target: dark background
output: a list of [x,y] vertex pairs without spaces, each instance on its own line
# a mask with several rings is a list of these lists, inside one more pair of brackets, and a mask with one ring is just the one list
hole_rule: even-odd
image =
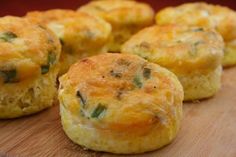
[[[55,8],[66,8],[75,9],[79,7],[80,5],[84,4],[90,0],[0,0],[0,16],[10,15],[14,15],[23,16],[27,11],[36,10],[45,10]],[[178,0],[141,0],[149,3],[157,10],[166,6],[173,5],[171,6],[177,5],[188,2],[192,2],[194,1]],[[236,0],[208,0],[205,2],[207,2],[215,4],[219,4],[224,5],[236,10]]]

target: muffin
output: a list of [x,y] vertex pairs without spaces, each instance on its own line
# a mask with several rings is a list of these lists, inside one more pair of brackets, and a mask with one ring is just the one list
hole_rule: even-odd
[[202,2],[198,3],[189,3],[185,4],[175,7],[168,7],[164,9],[157,13],[156,18],[157,25],[158,24],[180,24],[192,26],[196,26],[216,29],[222,36],[224,40],[225,44],[224,56],[223,61],[223,66],[226,67],[231,66],[236,64],[236,12],[226,7],[221,6],[217,5],[213,5]]
[[57,93],[56,84],[56,80],[59,69],[59,60],[61,49],[59,39],[49,30],[43,26],[34,24],[25,19],[17,17],[7,16],[0,19],[0,119],[13,118],[31,114],[38,112],[53,105],[53,101]]
[[60,70],[60,75],[64,74],[68,70],[70,66],[78,60],[88,56],[97,55],[95,54],[107,52],[106,45],[110,35],[111,29],[111,25],[103,20],[103,19],[95,17],[86,13],[82,13],[69,10],[63,10],[57,9],[55,10],[51,10],[43,12],[36,11],[28,13],[26,17],[35,23],[39,23],[45,25],[55,33],[60,40],[62,45],[62,54],[60,60],[61,65]]
[[112,32],[108,46],[110,52],[120,52],[120,48],[122,44],[126,41],[134,34],[143,28],[152,25],[154,22],[154,12],[152,8],[147,4],[139,2],[128,0],[101,0],[99,1],[92,1],[85,5],[79,8],[78,11],[86,12],[87,13],[98,16],[102,18],[111,24],[112,28]]
[[161,26],[155,26],[147,28],[141,31],[135,35],[128,41],[123,45],[122,49],[122,53],[135,54],[140,56],[148,60],[148,61],[156,63],[168,69],[177,75],[184,88],[184,100],[193,100],[207,98],[213,96],[220,88],[221,81],[222,65],[221,63],[223,55],[223,51],[224,45],[222,37],[216,32],[214,30],[201,28],[202,27],[192,27],[176,25],[163,25]]
[[175,137],[179,129],[182,116],[182,110],[183,90],[181,85],[176,76],[169,71],[155,64],[149,62],[135,55],[131,55],[112,53],[108,53],[84,59],[73,65],[68,72],[60,78],[59,101],[60,99],[60,111],[63,128],[65,132],[71,140],[80,145],[89,149],[100,151],[123,154],[140,153],[157,149],[171,142]]

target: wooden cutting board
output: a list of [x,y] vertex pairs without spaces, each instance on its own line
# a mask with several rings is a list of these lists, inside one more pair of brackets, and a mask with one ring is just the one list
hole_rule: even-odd
[[[169,145],[159,150],[152,152],[139,155],[132,155],[139,157],[236,157],[236,68],[232,68],[224,70],[223,81],[223,85],[221,91],[213,98],[199,102],[184,104],[184,117],[180,131],[176,139]],[[58,112],[58,106],[54,106],[54,107],[33,116],[12,120],[6,120],[0,121],[0,157],[10,156],[11,157],[91,157],[108,157],[119,156],[105,153],[98,153],[91,151],[84,151],[81,147],[74,144],[66,137],[62,129]]]

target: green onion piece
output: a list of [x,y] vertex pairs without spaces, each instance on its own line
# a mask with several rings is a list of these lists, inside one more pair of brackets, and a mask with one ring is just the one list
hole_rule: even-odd
[[104,9],[102,7],[98,6],[94,6],[95,9],[100,11],[104,11]]
[[40,28],[46,30],[46,27],[41,25],[38,25]]
[[45,74],[49,72],[49,70],[50,66],[48,65],[42,65],[41,68],[41,74]]
[[91,115],[91,118],[99,118],[99,115],[100,117],[102,113],[105,112],[107,108],[105,108],[107,107],[101,104],[98,104],[98,105],[94,110]]
[[89,30],[88,29],[85,33],[86,37],[89,39],[93,39],[95,36],[94,32],[92,32]]
[[52,52],[49,52],[48,55],[48,64],[51,65],[55,63],[56,59],[56,54]]
[[4,80],[4,83],[15,83],[19,81],[17,79],[16,81],[17,73],[16,69],[12,69],[14,70],[0,71],[0,76],[2,76]]
[[150,49],[150,44],[147,42],[142,42],[141,44],[140,42],[140,47],[144,49],[148,49],[146,50]]
[[121,78],[122,76],[122,74],[118,72],[116,72],[113,70],[111,70],[110,73],[110,75],[117,78]]
[[12,32],[8,31],[6,32],[4,32],[0,34],[0,39],[6,42],[10,42],[13,40],[11,39],[17,38],[17,35]]
[[205,30],[202,28],[197,28],[192,31],[196,32],[200,32]]
[[202,41],[198,41],[194,43],[193,42],[192,48],[193,49],[188,52],[191,57],[196,57],[197,55],[197,49],[198,51],[197,46],[202,43],[204,43]]
[[123,92],[124,91],[120,90],[117,92],[116,98],[119,100],[121,100]]
[[41,74],[45,74],[49,72],[50,66],[54,64],[56,60],[56,54],[52,52],[49,52],[48,55],[47,61],[48,59],[47,64],[48,65],[42,65],[41,68]]
[[65,44],[63,39],[61,38],[59,38],[60,42],[60,43],[63,47]]
[[144,78],[146,79],[150,79],[151,75],[151,69],[147,68],[144,68],[143,73]]
[[80,111],[80,115],[83,117],[85,117],[85,114],[83,110],[81,109]]
[[192,51],[188,51],[188,52],[191,57],[195,57],[196,55],[196,51],[194,50],[190,50]]
[[205,42],[201,41],[198,41],[194,43],[194,45],[195,47],[199,45],[199,44],[203,44]]
[[124,59],[119,59],[118,61],[117,59],[117,64],[123,66],[129,66],[131,63],[128,61]]
[[83,97],[80,91],[79,90],[76,92],[76,96],[80,98],[83,108],[84,107],[86,103],[86,101]]
[[135,85],[136,86],[139,88],[142,88],[143,85],[141,79],[138,75],[136,75],[133,80],[133,82]]

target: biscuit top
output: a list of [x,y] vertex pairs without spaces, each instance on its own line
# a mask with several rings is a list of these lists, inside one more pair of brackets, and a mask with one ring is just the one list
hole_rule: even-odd
[[135,35],[128,41],[124,44],[121,51],[124,53],[129,53],[138,55],[150,61],[161,65],[175,72],[180,73],[190,73],[193,71],[200,71],[202,72],[214,69],[220,65],[223,55],[223,50],[224,44],[222,39],[220,35],[213,30],[204,29],[199,27],[192,27],[173,25],[163,25],[161,26],[153,26],[145,29],[141,31]]
[[43,74],[45,74],[57,63],[60,53],[61,49],[59,41],[52,32],[48,30],[44,27],[40,25],[36,25],[32,23],[25,19],[9,16],[7,16],[0,19],[0,84],[5,83],[14,83]]
[[141,129],[150,128],[150,126],[158,124],[160,126],[171,123],[177,113],[174,112],[175,108],[182,108],[183,93],[183,89],[175,75],[167,70],[155,64],[147,62],[147,61],[135,55],[115,54],[103,54],[100,55],[84,59],[73,65],[68,72],[68,73],[60,78],[60,83],[59,99],[65,109],[71,113],[72,118],[75,123],[85,124],[89,127],[93,126],[102,129],[110,129],[119,131],[124,130]]
[[69,18],[75,16],[76,14],[73,10],[65,9],[51,9],[53,10],[41,11],[35,11],[29,12],[26,14],[26,18],[27,18],[32,21],[37,23],[46,24],[47,24],[53,21],[57,21],[65,18]]
[[147,4],[128,0],[121,0],[123,1],[117,0],[111,0],[113,1],[106,0],[103,0],[99,1],[92,1],[78,9],[80,11],[86,12],[101,17],[107,21],[112,24],[113,28],[115,26],[121,26],[125,25],[129,26],[144,26],[149,25],[153,23],[154,12],[152,8]]
[[30,12],[25,17],[36,23],[44,24],[49,28],[59,37],[61,42],[63,46],[67,48],[66,52],[68,52],[70,48],[72,52],[68,53],[76,52],[80,52],[85,50],[88,51],[91,49],[95,49],[99,48],[105,44],[109,37],[111,31],[111,27],[109,23],[105,22],[103,19],[95,17],[86,13],[76,12],[71,10],[53,9],[55,10],[42,11],[42,12],[38,11]]
[[157,13],[156,19],[158,24],[168,24],[172,23],[183,24],[187,25],[204,27],[211,28],[215,28],[223,37],[225,41],[228,41],[236,39],[236,15],[235,11],[232,10],[226,7],[225,7],[218,5],[213,5],[202,2],[197,2],[199,3],[188,3],[175,7],[168,7],[164,9]]

